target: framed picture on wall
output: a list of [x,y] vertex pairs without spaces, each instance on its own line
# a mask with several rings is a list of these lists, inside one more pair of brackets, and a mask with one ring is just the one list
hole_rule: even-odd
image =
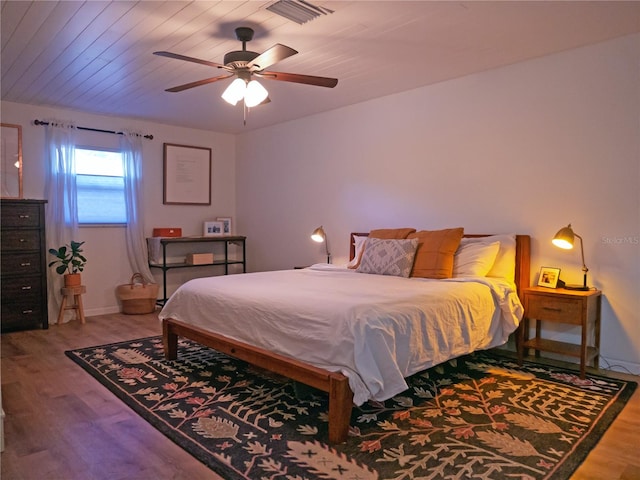
[[216,220],[223,223],[224,227],[223,230],[223,234],[226,235],[231,235],[232,233],[232,221],[231,217],[218,217]]
[[223,222],[215,221],[211,221],[209,222],[204,222],[204,236],[221,236],[225,234],[223,232],[224,226]]
[[163,204],[202,205],[211,205],[211,149],[209,148],[180,145],[164,143],[164,157],[163,174],[164,178],[163,191]]
[[542,287],[555,288],[557,287],[560,274],[560,268],[548,267],[541,267],[537,285]]

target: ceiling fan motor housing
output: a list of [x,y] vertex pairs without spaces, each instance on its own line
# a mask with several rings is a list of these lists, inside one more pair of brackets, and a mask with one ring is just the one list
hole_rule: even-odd
[[259,54],[255,52],[244,50],[240,51],[233,51],[225,54],[224,58],[224,62],[225,66],[236,68],[244,68],[251,61],[256,58]]

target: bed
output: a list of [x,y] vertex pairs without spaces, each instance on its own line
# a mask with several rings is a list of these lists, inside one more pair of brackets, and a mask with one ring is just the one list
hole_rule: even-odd
[[[185,337],[217,350],[329,393],[329,442],[338,444],[346,440],[352,407],[371,399],[382,401],[406,389],[404,378],[445,361],[476,350],[490,348],[503,344],[518,326],[522,315],[522,306],[518,299],[519,290],[529,285],[529,258],[530,240],[528,236],[513,235],[514,245],[508,278],[467,276],[437,280],[426,278],[405,278],[392,275],[368,275],[351,268],[322,264],[300,269],[203,278],[188,281],[173,294],[161,312],[165,353],[168,360],[177,358],[178,337]],[[365,239],[368,233],[351,233],[351,262],[356,260],[358,239]],[[496,238],[488,235],[465,235],[465,241],[473,242]]]

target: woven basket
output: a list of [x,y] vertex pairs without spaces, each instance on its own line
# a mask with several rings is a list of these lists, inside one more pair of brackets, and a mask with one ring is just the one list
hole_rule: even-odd
[[127,284],[119,285],[116,290],[116,295],[122,306],[122,313],[127,314],[145,314],[155,312],[159,284],[152,283],[148,283],[140,273],[134,273],[131,279],[131,283]]

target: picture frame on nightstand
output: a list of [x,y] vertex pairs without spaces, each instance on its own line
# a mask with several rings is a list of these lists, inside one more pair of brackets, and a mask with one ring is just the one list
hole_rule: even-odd
[[560,268],[550,267],[541,267],[537,285],[541,287],[553,288],[557,288],[558,283],[560,275]]

